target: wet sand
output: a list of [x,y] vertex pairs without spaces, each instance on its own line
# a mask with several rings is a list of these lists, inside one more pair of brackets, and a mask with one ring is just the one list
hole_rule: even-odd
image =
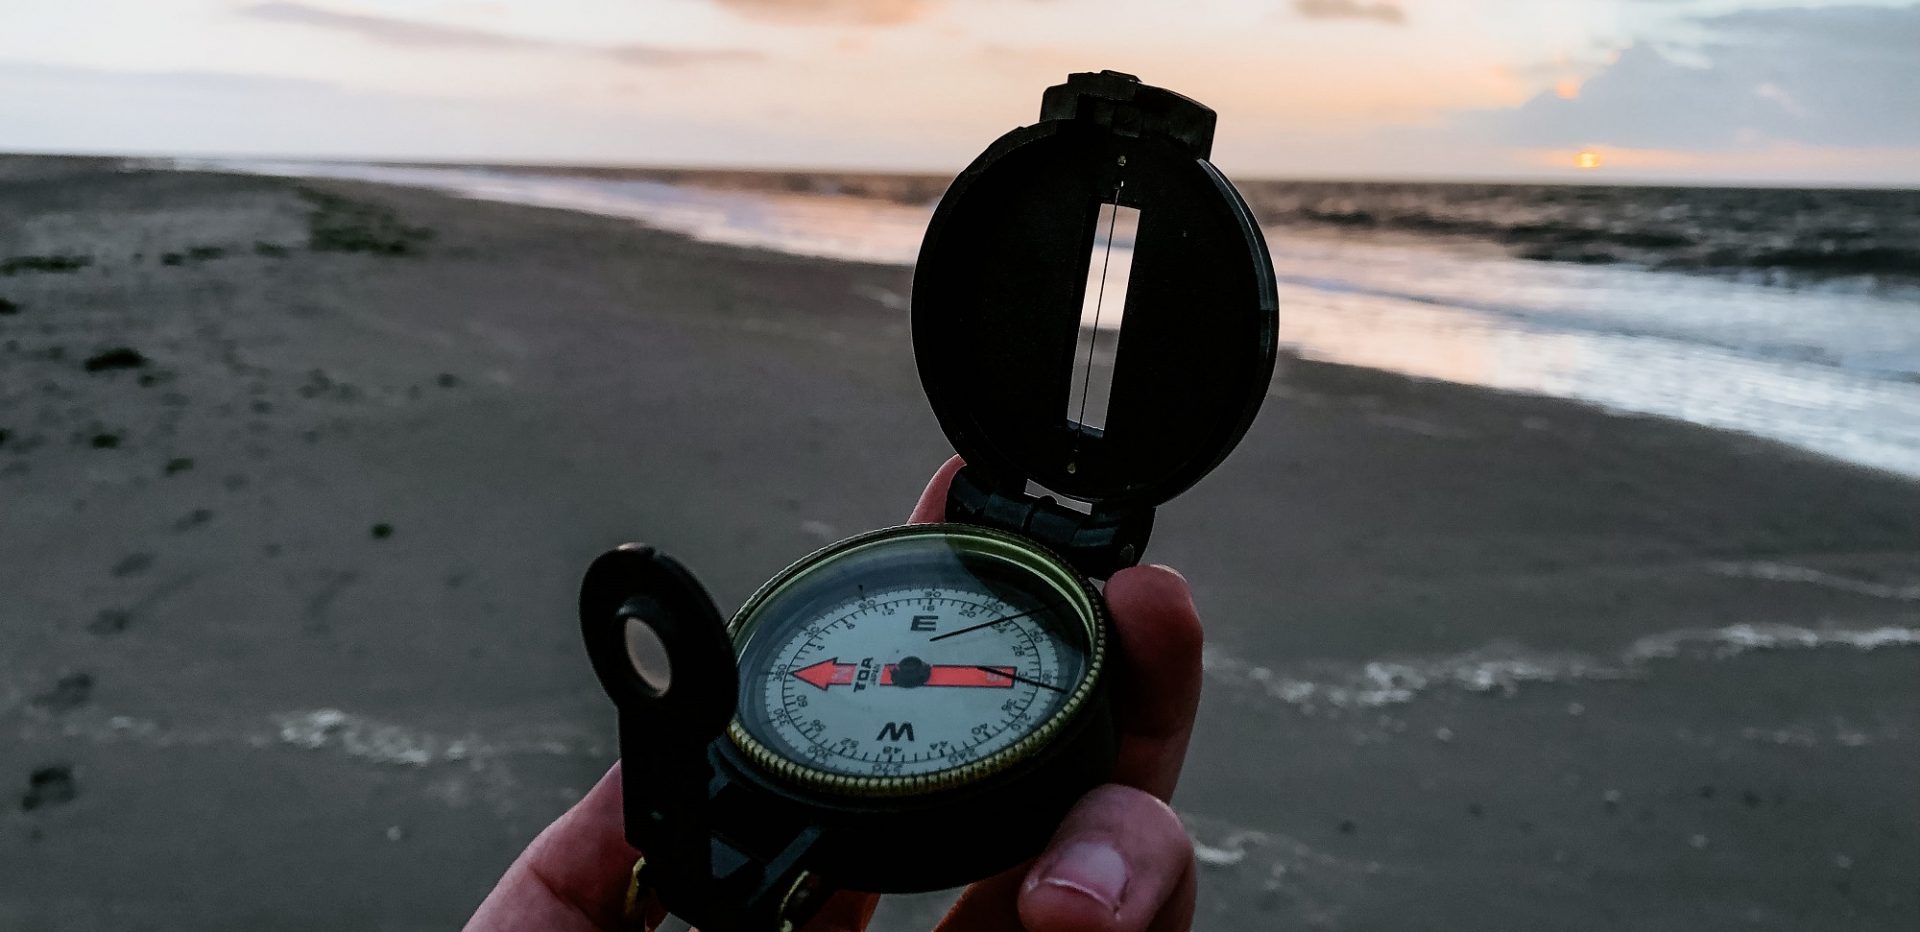
[[[642,538],[681,555],[731,607],[780,566],[824,541],[899,520],[947,449],[917,387],[901,308],[910,272],[705,245],[610,219],[359,185],[203,174],[120,172],[108,161],[1,158],[0,162],[0,811],[0,927],[11,929],[455,927],[524,842],[611,762],[611,713],[580,653],[571,608],[579,571],[605,545]],[[1216,474],[1162,511],[1150,557],[1191,577],[1210,632],[1208,692],[1179,805],[1202,849],[1201,929],[1914,928],[1920,910],[1920,485],[1739,435],[1363,370],[1286,359],[1248,440]],[[880,927],[911,928],[938,899],[890,905]]]

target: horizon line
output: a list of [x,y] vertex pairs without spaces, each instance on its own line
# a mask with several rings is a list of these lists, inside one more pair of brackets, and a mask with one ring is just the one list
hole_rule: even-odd
[[[964,167],[951,169],[888,167],[777,165],[729,163],[677,164],[546,159],[504,159],[391,156],[194,153],[138,151],[0,150],[0,158],[25,157],[89,159],[308,162],[430,168],[484,168],[524,170],[592,170],[648,172],[729,172],[766,175],[868,175],[907,178],[955,178]],[[1662,176],[1603,178],[1593,176],[1414,174],[1367,176],[1310,173],[1270,174],[1256,172],[1238,176],[1238,183],[1503,185],[1536,186],[1649,188],[1712,188],[1738,190],[1881,191],[1895,193],[1920,193],[1920,181],[1892,182],[1784,179],[1717,179]]]

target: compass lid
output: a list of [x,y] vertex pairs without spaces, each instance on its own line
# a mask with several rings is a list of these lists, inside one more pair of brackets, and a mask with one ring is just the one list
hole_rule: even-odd
[[[1077,74],[1045,92],[1040,121],[1002,136],[957,177],[936,208],[918,257],[912,291],[912,337],[922,383],[946,436],[971,468],[1004,494],[1021,495],[1028,481],[1111,514],[1150,509],[1187,489],[1226,457],[1247,430],[1265,396],[1275,361],[1277,318],[1274,274],[1264,241],[1241,196],[1209,161],[1215,113],[1188,98],[1111,71]],[[1088,365],[1112,372],[1100,425],[1085,415]],[[1083,329],[1083,304],[1106,328],[1119,318],[1118,331],[1095,329],[1091,349]],[[1130,243],[1116,221],[1123,215],[1138,221]],[[1104,343],[1110,355],[1090,355]]]

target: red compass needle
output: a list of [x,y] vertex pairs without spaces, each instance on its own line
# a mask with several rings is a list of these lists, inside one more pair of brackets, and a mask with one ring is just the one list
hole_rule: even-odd
[[[926,680],[919,685],[934,686],[984,688],[1011,688],[1014,684],[1014,666],[998,667],[974,665],[927,665]],[[890,664],[882,668],[879,681],[881,685],[896,685],[894,681],[898,665]]]
[[[1011,688],[1016,682],[1015,668],[1011,666],[957,665],[920,665],[914,676],[897,676],[901,665],[887,664],[879,668],[876,686],[920,686],[982,688]],[[858,665],[840,662],[835,658],[790,671],[793,676],[823,691],[832,686],[854,684],[858,675]]]
[[822,690],[834,685],[847,685],[853,683],[856,675],[857,668],[856,664],[839,664],[836,658],[819,662],[804,668],[791,670],[793,676]]

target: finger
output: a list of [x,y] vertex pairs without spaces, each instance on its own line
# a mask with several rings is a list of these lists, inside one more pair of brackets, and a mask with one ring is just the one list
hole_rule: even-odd
[[937,925],[934,932],[986,932],[990,930],[1021,930],[1018,908],[1018,896],[1026,875],[1035,862],[1029,861],[1017,867],[968,886]]
[[1188,932],[1192,929],[1197,901],[1197,877],[1196,868],[1191,858],[1172,895],[1162,907],[1147,932]]
[[1180,774],[1200,698],[1203,630],[1184,577],[1164,566],[1140,566],[1114,573],[1104,590],[1117,635],[1120,678],[1114,688],[1120,743],[1113,782],[1140,788],[1164,800],[1170,799]]
[[965,463],[958,455],[948,459],[936,472],[924,490],[909,519],[912,524],[932,523],[945,520],[945,504],[952,477]]
[[1175,813],[1160,799],[1139,789],[1109,783],[1090,792],[1069,812],[1042,855],[1030,863],[968,887],[937,928],[937,932],[974,932],[1023,928],[1033,932],[1110,932],[1148,929],[1152,932],[1184,932],[1191,923],[1194,900],[1191,841]]
[[624,841],[619,766],[617,762],[580,801],[548,826],[513,863],[464,928],[469,932],[506,932],[536,928],[548,932],[584,932],[623,928],[625,903],[631,868],[639,854]]
[[866,927],[879,903],[879,895],[844,891],[840,891],[833,894],[816,914],[804,926],[805,932],[859,932]]
[[[1029,932],[1144,932],[1168,906],[1180,907],[1176,895],[1193,862],[1193,846],[1178,817],[1164,801],[1137,789],[1110,784],[1093,790],[1071,811],[1023,883],[1018,902],[1018,913]],[[1189,904],[1187,915],[1171,917],[1175,927],[1183,929],[1191,914]]]

